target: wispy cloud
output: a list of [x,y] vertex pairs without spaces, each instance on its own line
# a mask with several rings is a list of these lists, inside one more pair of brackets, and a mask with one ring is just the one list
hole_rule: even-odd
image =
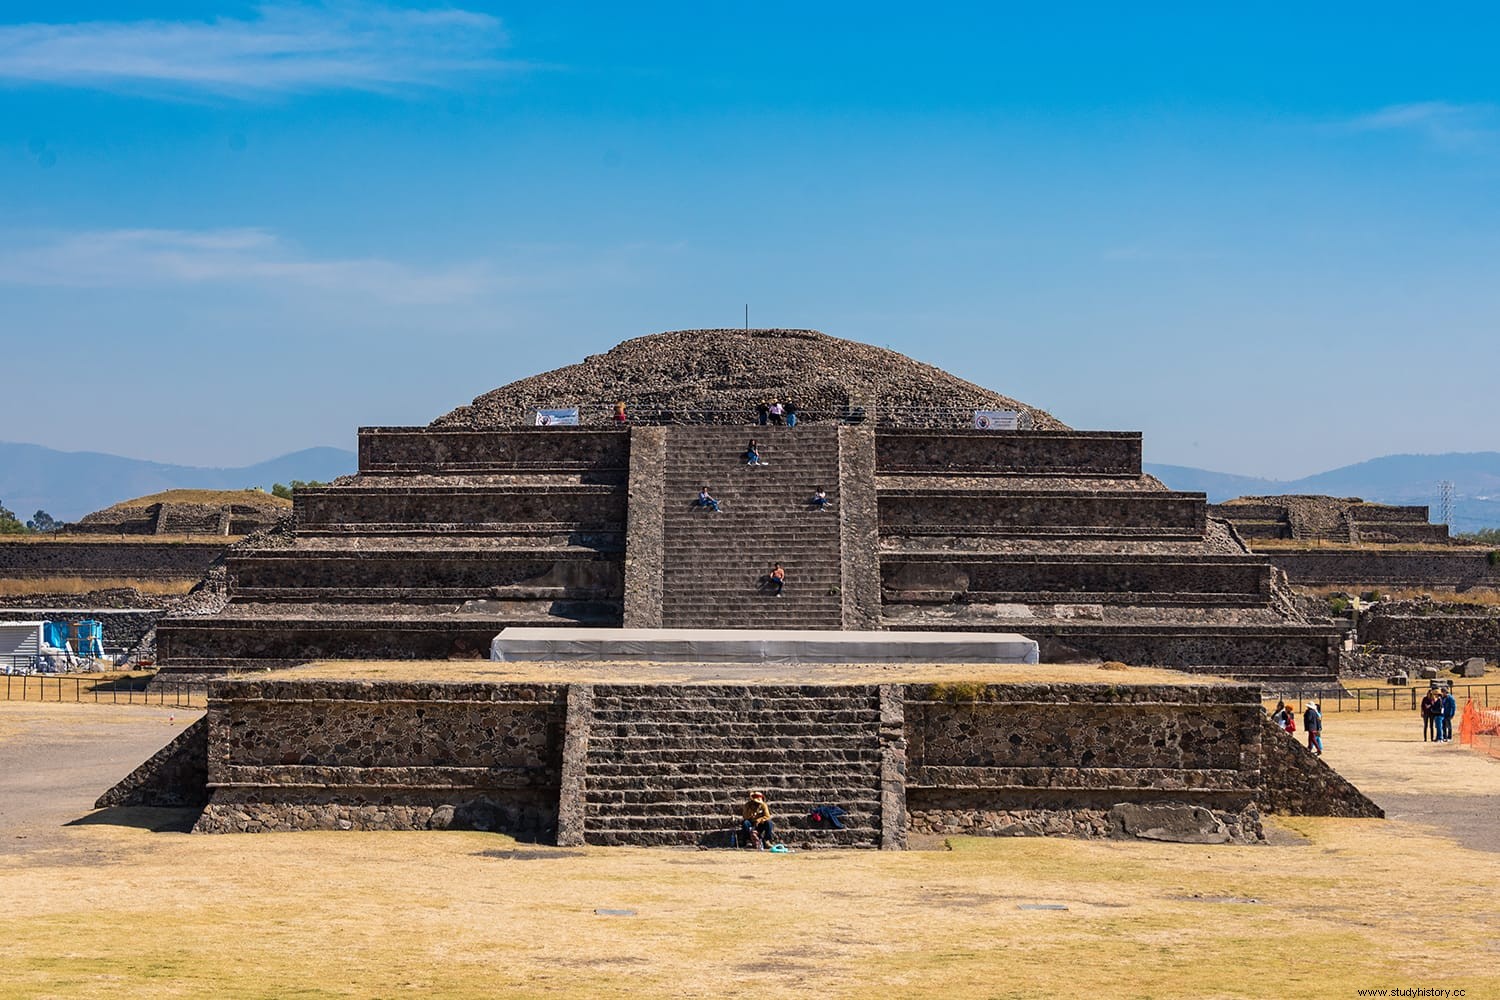
[[1441,101],[1431,101],[1390,105],[1352,119],[1346,123],[1351,130],[1363,132],[1388,131],[1409,131],[1420,135],[1440,145],[1451,147],[1465,146],[1500,135],[1500,109],[1488,104],[1458,104]]
[[126,229],[73,233],[0,250],[0,284],[72,288],[155,287],[165,285],[248,285],[291,292],[308,290],[397,305],[436,305],[472,299],[507,284],[485,264],[474,263],[452,268],[426,270],[379,258],[317,259],[306,255],[272,233],[260,228],[203,230]]
[[235,97],[320,90],[388,90],[403,86],[436,86],[465,74],[513,69],[521,65],[498,58],[507,41],[499,20],[489,15],[457,9],[401,9],[365,3],[300,4],[272,3],[259,7],[253,18],[194,21],[101,21],[0,26],[0,81],[45,83],[101,89],[150,88],[174,92],[205,91]]

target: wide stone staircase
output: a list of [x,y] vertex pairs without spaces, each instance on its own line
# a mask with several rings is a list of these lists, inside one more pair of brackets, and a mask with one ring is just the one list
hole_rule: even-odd
[[[786,687],[725,685],[665,688],[642,685],[611,685],[594,687],[584,778],[584,841],[599,845],[730,845],[740,823],[740,808],[751,790],[765,792],[779,839],[797,847],[879,847],[881,842],[881,764],[879,688],[875,686]],[[844,830],[818,826],[808,814],[826,804],[845,809]]]
[[[836,426],[747,427],[670,430],[666,444],[662,626],[670,628],[837,629],[842,626],[839,440]],[[782,563],[787,575],[783,597],[773,597],[764,582],[774,561]],[[698,490],[705,484],[722,505],[719,513],[695,506]],[[748,467],[742,457],[751,438],[757,439],[764,466]],[[832,509],[818,512],[808,501],[820,486],[828,493]]]

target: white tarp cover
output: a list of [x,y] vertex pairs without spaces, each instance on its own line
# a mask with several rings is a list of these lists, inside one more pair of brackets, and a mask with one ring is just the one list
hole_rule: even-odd
[[504,629],[492,642],[491,660],[514,662],[569,660],[635,660],[652,662],[737,663],[1038,663],[1038,643],[1019,634],[1001,633],[873,631],[547,628],[512,627]]

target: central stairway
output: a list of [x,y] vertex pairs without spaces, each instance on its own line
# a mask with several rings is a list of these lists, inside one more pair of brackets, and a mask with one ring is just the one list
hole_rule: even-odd
[[[839,493],[839,439],[836,425],[790,427],[750,426],[669,430],[666,446],[662,626],[668,628],[841,629],[841,507]],[[787,575],[783,597],[772,597],[763,584],[773,562],[782,563]],[[722,505],[719,513],[694,505],[699,489],[705,484]],[[743,458],[749,439],[756,438],[765,466],[747,467]],[[831,509],[817,512],[808,501],[819,487],[827,492]]]
[[[879,687],[871,686],[794,687],[727,685],[664,688],[647,685],[595,686],[584,769],[584,841],[596,845],[728,845],[740,822],[740,808],[751,790],[765,792],[779,839],[796,847],[879,847],[881,843],[881,764]],[[844,830],[819,828],[808,814],[823,804],[845,809]]]

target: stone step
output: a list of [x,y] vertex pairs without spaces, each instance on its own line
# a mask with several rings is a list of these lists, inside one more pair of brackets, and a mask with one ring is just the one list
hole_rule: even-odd
[[710,726],[737,727],[749,724],[764,726],[769,723],[781,727],[797,726],[802,731],[818,731],[810,727],[834,727],[873,726],[878,723],[878,712],[870,709],[805,709],[771,710],[747,707],[741,708],[728,707],[711,710],[666,714],[653,711],[648,717],[639,711],[623,710],[618,711],[600,710],[596,704],[592,714],[592,734],[612,729],[618,734],[621,727],[639,728],[648,733],[703,732]]
[[849,767],[880,762],[881,752],[873,742],[869,748],[786,747],[782,748],[758,747],[734,751],[725,748],[720,754],[721,762],[706,764],[707,770],[699,771],[683,765],[696,765],[703,762],[704,754],[701,748],[686,746],[677,749],[659,748],[590,748],[587,764],[590,773],[603,766],[632,767],[645,770],[633,773],[657,773],[669,767],[682,773],[709,773],[763,772],[773,767],[781,767],[793,773],[801,773],[803,764],[833,764]]
[[731,732],[724,734],[705,733],[695,738],[689,733],[669,735],[636,734],[630,735],[590,734],[590,758],[601,760],[613,757],[617,759],[633,754],[649,755],[695,749],[712,754],[735,756],[782,750],[856,751],[879,747],[874,733],[867,735],[825,735],[811,736],[802,731],[794,733],[767,733],[752,735]]
[[[584,841],[591,846],[704,846],[730,848],[735,829],[725,828],[720,830],[707,832],[663,829],[619,831],[584,831]],[[879,847],[880,835],[873,831],[806,830],[778,831],[778,841],[800,850],[814,850],[834,847],[873,849]]]
[[[852,812],[857,807],[877,812],[880,800],[878,790],[870,783],[860,786],[825,782],[821,784],[783,785],[763,785],[756,788],[770,794],[770,804],[775,811],[790,813],[811,811],[814,807],[827,804],[836,805]],[[590,785],[585,794],[586,802],[601,804],[632,802],[643,803],[711,803],[738,808],[745,802],[746,790],[723,787],[681,786],[641,788],[596,788]]]
[[[675,812],[665,812],[643,807],[641,811],[626,812],[622,811],[586,812],[586,829],[657,828],[692,830],[709,830],[738,826],[741,821],[738,805],[733,810],[719,811],[711,806],[706,810]],[[792,829],[819,828],[805,812],[779,813],[773,809],[772,819],[778,828],[785,826]],[[880,814],[877,810],[869,813],[853,814],[843,820],[847,828],[878,828]]]

